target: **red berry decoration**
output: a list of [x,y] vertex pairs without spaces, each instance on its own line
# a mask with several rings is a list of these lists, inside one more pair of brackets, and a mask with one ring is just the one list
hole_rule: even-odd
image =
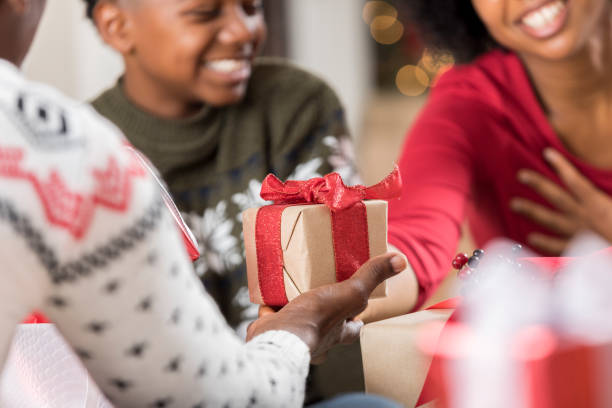
[[469,260],[467,254],[463,253],[458,253],[452,262],[452,264],[453,268],[457,270],[461,270],[467,263]]

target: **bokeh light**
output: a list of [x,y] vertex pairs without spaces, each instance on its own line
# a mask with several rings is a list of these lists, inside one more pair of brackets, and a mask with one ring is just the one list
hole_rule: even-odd
[[384,45],[389,45],[397,42],[404,36],[404,25],[397,19],[398,15],[397,9],[390,4],[384,1],[368,1],[364,6],[362,10],[362,17],[365,22],[370,25],[370,32],[375,41]]
[[386,16],[376,16],[370,25],[370,31],[372,36],[378,43],[387,45],[392,44],[400,40],[403,36],[404,32],[404,25],[394,17]]
[[428,74],[420,67],[413,65],[406,65],[398,71],[396,78],[396,85],[398,90],[403,94],[407,96],[418,96],[424,93],[430,85],[430,80]]
[[443,69],[452,66],[454,63],[454,58],[449,54],[435,55],[429,51],[425,50],[418,65],[430,73],[434,74]]
[[427,72],[432,80],[430,86],[434,86],[441,75],[453,67],[455,62],[453,57],[449,54],[434,54],[426,49],[417,65],[421,68]]
[[386,16],[394,18],[392,19],[397,19],[398,13],[395,7],[384,1],[368,1],[364,6],[362,12],[362,17],[366,24],[370,25],[376,17],[381,16]]

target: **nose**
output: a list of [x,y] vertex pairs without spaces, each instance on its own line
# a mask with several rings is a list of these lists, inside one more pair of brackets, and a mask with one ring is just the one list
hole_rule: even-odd
[[219,40],[224,43],[229,44],[242,44],[251,42],[254,40],[255,32],[259,23],[260,16],[256,15],[250,16],[246,14],[240,5],[231,8],[231,12],[228,12],[227,19],[219,33]]

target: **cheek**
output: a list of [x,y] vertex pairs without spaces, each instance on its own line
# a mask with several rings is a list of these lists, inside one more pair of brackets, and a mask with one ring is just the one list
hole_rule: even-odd
[[181,33],[171,45],[176,57],[185,60],[182,62],[193,61],[199,61],[203,59],[208,50],[214,46],[215,38],[215,34],[209,30],[198,29],[196,30]]
[[600,20],[610,15],[610,10],[612,2],[609,0],[571,0],[575,3],[573,7],[575,13],[579,15],[575,20],[579,20],[578,26],[582,29],[582,37],[590,37],[597,28],[602,26],[602,21]]
[[152,37],[150,32],[144,34],[150,34],[141,40],[146,44],[146,52],[150,63],[154,63],[176,73],[185,72],[192,72],[210,46],[214,37],[209,33],[198,30],[165,30]]
[[252,34],[252,41],[254,42],[256,54],[263,46],[267,38],[267,26],[264,19],[262,15],[258,15],[250,18],[247,23],[247,27]]
[[255,34],[259,43],[262,43],[266,41],[267,37],[267,26],[263,18],[263,16],[258,17],[258,22],[255,29]]
[[506,0],[472,0],[473,6],[480,19],[487,29],[490,34],[499,42],[502,44],[510,40],[512,26],[510,21],[508,21],[508,17]]

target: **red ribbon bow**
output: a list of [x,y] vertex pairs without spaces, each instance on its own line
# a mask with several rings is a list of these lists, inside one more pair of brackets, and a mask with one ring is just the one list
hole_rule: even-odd
[[288,181],[284,183],[271,174],[266,177],[262,185],[261,196],[264,200],[273,201],[274,205],[260,208],[257,214],[255,230],[259,285],[263,300],[268,306],[284,306],[288,301],[284,287],[283,264],[283,255],[280,240],[281,217],[284,209],[289,205],[304,204],[324,204],[331,209],[332,231],[337,282],[348,279],[358,268],[370,258],[366,208],[362,201],[366,199],[382,199],[386,200],[397,197],[401,194],[401,176],[396,165],[394,170],[381,182],[371,187],[359,185],[351,187],[346,186],[339,175],[335,173],[305,181]]
[[373,199],[387,200],[398,197],[401,193],[402,184],[399,169],[396,165],[393,171],[382,181],[371,187],[366,187],[362,185],[346,186],[338,173],[331,173],[323,177],[319,177],[304,181],[298,181],[290,180],[284,183],[270,173],[262,182],[261,197],[267,201],[272,201],[276,204],[324,204],[334,211],[344,210],[364,200]]

